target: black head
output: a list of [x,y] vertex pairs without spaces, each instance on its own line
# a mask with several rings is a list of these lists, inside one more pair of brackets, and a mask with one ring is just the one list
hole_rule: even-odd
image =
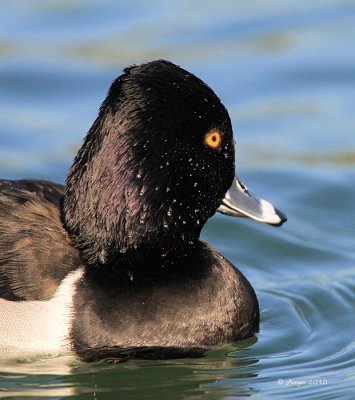
[[76,246],[81,250],[83,258],[90,265],[110,264],[118,257],[127,257],[133,253],[149,255],[153,253],[163,256],[170,251],[184,249],[196,241],[204,224],[216,211],[233,180],[234,174],[234,148],[230,118],[227,111],[219,99],[209,87],[191,73],[167,61],[160,60],[125,69],[123,74],[114,81],[96,119],[76,157],[67,179],[63,213],[65,224]]

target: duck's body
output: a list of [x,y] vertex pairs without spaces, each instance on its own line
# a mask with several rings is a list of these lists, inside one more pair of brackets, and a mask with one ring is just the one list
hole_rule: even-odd
[[130,357],[162,357],[193,356],[202,353],[211,346],[245,338],[258,329],[259,317],[258,303],[254,291],[243,275],[215,250],[205,242],[199,241],[185,253],[172,255],[154,260],[144,266],[122,265],[119,271],[111,270],[104,274],[99,270],[86,269],[80,258],[80,253],[72,245],[68,235],[61,223],[60,206],[63,196],[63,186],[41,181],[8,181],[0,180],[0,235],[0,277],[0,342],[2,347],[49,351],[69,349],[82,359],[91,360],[107,357],[123,358]]
[[[234,151],[230,121],[226,110],[212,91],[193,75],[168,62],[159,61],[128,69],[113,84],[97,118],[75,160],[65,186],[41,181],[0,181],[0,347],[55,350],[70,349],[81,359],[144,357],[152,358],[190,356],[200,354],[212,346],[248,337],[259,329],[259,309],[254,290],[242,274],[209,245],[199,240],[200,229],[218,207],[221,212],[236,215],[244,214],[271,224],[281,224],[286,219],[267,202],[258,202],[234,176]],[[223,200],[224,195],[233,182],[232,186]]]

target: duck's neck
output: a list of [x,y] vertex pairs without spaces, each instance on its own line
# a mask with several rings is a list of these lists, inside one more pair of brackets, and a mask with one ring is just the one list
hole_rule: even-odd
[[127,189],[120,190],[111,197],[104,195],[108,188],[101,187],[103,192],[102,197],[95,201],[92,194],[96,186],[95,181],[89,185],[91,189],[83,193],[75,192],[74,196],[67,191],[65,199],[66,208],[64,208],[64,223],[74,244],[79,250],[85,263],[94,267],[120,265],[129,268],[133,265],[145,265],[153,262],[157,264],[164,262],[176,254],[188,254],[198,240],[204,221],[196,223],[190,219],[181,217],[168,199],[164,198],[164,204],[154,201],[150,198],[145,202],[139,195],[139,186],[131,185],[131,190],[129,196],[133,196],[131,201],[127,201]]
[[202,245],[198,239],[194,244],[186,244],[174,249],[170,248],[168,252],[162,248],[148,248],[145,246],[141,246],[133,250],[128,250],[124,253],[117,253],[117,256],[104,265],[97,264],[88,269],[100,280],[116,282],[119,281],[133,281],[131,280],[146,282],[160,280],[164,275],[169,276],[176,273],[180,275],[190,274],[191,271],[185,271],[182,267],[190,257],[192,257],[195,251]]

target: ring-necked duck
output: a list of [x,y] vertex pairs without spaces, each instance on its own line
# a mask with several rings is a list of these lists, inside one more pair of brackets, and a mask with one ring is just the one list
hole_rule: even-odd
[[258,302],[253,289],[245,277],[212,247],[198,238],[205,223],[216,211],[235,216],[245,216],[274,225],[281,225],[287,218],[268,202],[254,198],[235,175],[234,148],[231,122],[227,111],[213,91],[193,74],[167,61],[160,60],[128,68],[112,84],[97,117],[75,159],[64,186],[44,181],[26,180],[0,182],[0,347],[8,349],[47,350],[69,348],[80,358],[87,361],[110,357],[119,359],[129,357],[152,358],[193,356],[200,354],[212,346],[246,338],[258,330],[259,320]]

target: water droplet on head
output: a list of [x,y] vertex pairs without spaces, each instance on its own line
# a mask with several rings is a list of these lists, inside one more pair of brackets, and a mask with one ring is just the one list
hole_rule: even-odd
[[[165,258],[168,253],[168,250],[167,250],[163,248],[162,249],[162,253],[160,253],[160,257],[163,258]],[[161,265],[162,267],[164,266],[162,265]]]
[[166,189],[166,192],[169,192],[170,190],[170,188],[168,186]]
[[99,254],[99,261],[101,264],[105,264],[107,261],[107,254],[105,250],[103,248]]

